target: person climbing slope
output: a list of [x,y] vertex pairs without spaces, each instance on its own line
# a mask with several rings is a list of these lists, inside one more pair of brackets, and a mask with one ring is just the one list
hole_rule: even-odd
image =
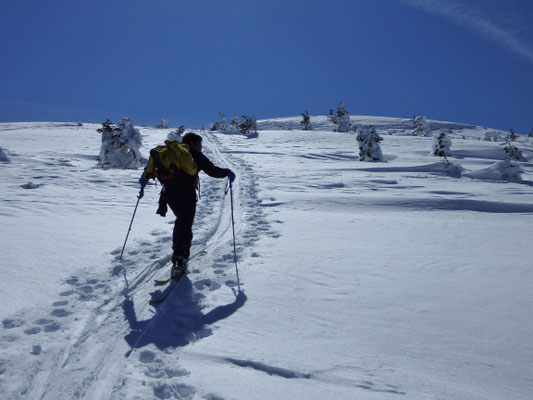
[[165,141],[166,146],[159,146],[151,150],[148,164],[139,180],[143,189],[149,179],[158,179],[163,186],[159,201],[158,215],[166,216],[167,204],[176,217],[173,233],[173,250],[171,275],[172,279],[180,279],[187,271],[187,264],[190,254],[190,249],[193,237],[192,228],[196,210],[196,204],[198,200],[197,191],[199,187],[199,180],[198,173],[202,171],[214,178],[223,178],[228,177],[232,183],[236,176],[230,169],[217,167],[202,153],[202,137],[189,131],[182,139],[183,143],[173,140]]

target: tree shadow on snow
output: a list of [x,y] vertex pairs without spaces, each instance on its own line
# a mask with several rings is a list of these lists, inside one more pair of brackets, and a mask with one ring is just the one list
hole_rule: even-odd
[[124,338],[131,348],[125,356],[129,356],[134,349],[143,347],[149,344],[154,344],[158,349],[163,350],[170,348],[180,347],[213,334],[210,325],[227,318],[233,314],[245,304],[247,298],[243,291],[235,292],[236,296],[233,302],[216,308],[204,314],[201,302],[202,295],[193,291],[192,282],[185,276],[163,304],[158,306],[157,312],[148,320],[139,321],[136,315],[133,300],[127,296],[122,305],[123,311],[131,330]]

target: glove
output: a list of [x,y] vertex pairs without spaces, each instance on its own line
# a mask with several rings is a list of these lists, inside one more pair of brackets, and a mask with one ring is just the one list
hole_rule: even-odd
[[144,188],[149,181],[149,180],[144,174],[144,173],[140,176],[139,182],[141,186],[141,188]]
[[235,181],[236,176],[234,172],[230,170],[227,176],[228,176],[230,182],[233,183],[234,179]]

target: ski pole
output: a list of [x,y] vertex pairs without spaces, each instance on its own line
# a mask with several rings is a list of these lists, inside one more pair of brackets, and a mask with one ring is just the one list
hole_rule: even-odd
[[239,274],[238,266],[237,261],[236,247],[235,236],[235,230],[234,213],[233,196],[232,187],[232,183],[230,179],[229,181],[230,198],[231,210],[232,231],[233,237],[234,261],[236,269],[236,275],[239,293],[241,292]]
[[137,197],[137,201],[132,218],[129,227],[124,244],[120,255],[119,260],[122,260],[123,253],[130,233],[135,215],[137,210],[140,199],[144,196],[144,186],[142,186],[138,196]]

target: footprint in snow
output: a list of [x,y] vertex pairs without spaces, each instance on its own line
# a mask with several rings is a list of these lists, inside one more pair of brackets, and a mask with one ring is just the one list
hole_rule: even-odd
[[78,278],[71,278],[65,281],[65,282],[70,285],[77,285],[77,284],[79,280]]
[[222,286],[218,283],[214,282],[210,279],[204,279],[197,281],[193,284],[196,289],[199,290],[203,290],[207,288],[211,291],[214,291],[220,288]]
[[154,352],[147,350],[143,351],[142,351],[139,356],[139,361],[143,363],[152,363],[156,360],[155,359],[156,356]]
[[94,288],[90,285],[85,285],[78,287],[78,289],[79,295],[85,298],[87,296],[92,293],[93,289]]
[[24,321],[20,319],[16,318],[14,319],[4,319],[2,322],[4,329],[11,329],[15,328],[20,327],[24,324]]
[[49,332],[54,332],[58,331],[61,327],[61,326],[59,323],[55,322],[52,323],[44,326],[44,332],[51,333]]
[[42,318],[34,322],[37,325],[43,326],[44,333],[45,332],[54,332],[60,329],[61,325],[53,320],[45,318]]
[[38,333],[41,332],[42,329],[39,327],[34,327],[24,330],[24,333],[28,335],[33,335]]
[[168,399],[172,398],[179,399],[192,399],[195,394],[195,390],[190,386],[183,384],[159,384],[153,388],[154,396],[160,399]]
[[51,313],[52,316],[59,317],[66,317],[72,314],[73,313],[62,308],[60,308],[53,310]]
[[42,349],[40,345],[33,345],[32,349],[31,354],[35,355],[39,355],[41,353]]
[[121,265],[117,265],[113,267],[111,274],[112,276],[116,276],[123,273],[124,269],[125,268]]

